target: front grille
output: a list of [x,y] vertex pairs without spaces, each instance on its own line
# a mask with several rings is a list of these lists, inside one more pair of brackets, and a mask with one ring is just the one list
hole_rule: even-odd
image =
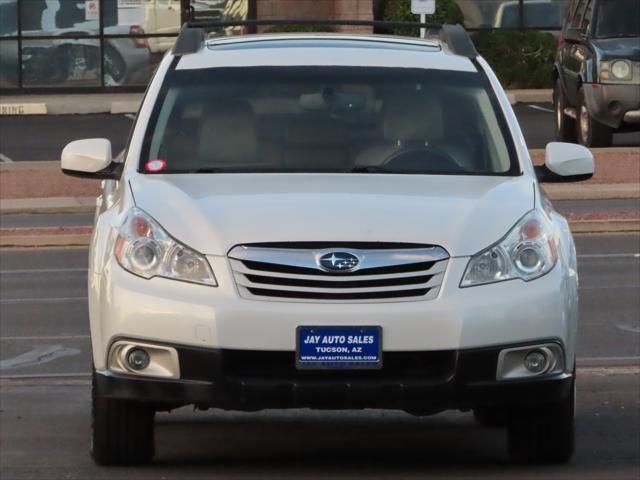
[[[449,256],[445,250],[436,246],[414,246],[399,248],[396,244],[391,248],[383,244],[377,248],[357,249],[341,244],[333,248],[322,245],[323,248],[295,248],[297,244],[287,244],[287,248],[273,247],[263,244],[234,247],[229,254],[233,275],[242,298],[281,301],[356,302],[429,300],[437,296],[448,261]],[[359,259],[359,265],[351,271],[329,271],[321,265],[320,259],[333,253],[353,255]]]

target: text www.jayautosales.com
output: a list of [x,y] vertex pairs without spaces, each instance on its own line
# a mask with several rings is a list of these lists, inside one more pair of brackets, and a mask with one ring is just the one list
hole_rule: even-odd
[[321,357],[313,356],[301,356],[300,360],[304,362],[305,361],[321,361],[325,362],[330,361],[353,361],[357,362],[370,361],[377,361],[378,359],[374,356],[350,356],[341,355],[337,356],[325,356]]

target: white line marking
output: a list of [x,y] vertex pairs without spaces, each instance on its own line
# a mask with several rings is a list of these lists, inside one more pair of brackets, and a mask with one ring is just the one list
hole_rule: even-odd
[[0,360],[0,370],[5,370],[9,369],[39,365],[53,361],[59,358],[78,355],[81,353],[81,349],[69,348],[62,345],[39,345],[30,351],[8,359]]
[[125,114],[124,116],[132,120],[135,120],[136,119],[136,115],[132,114]]
[[584,286],[580,285],[578,290],[594,290],[603,289],[607,290],[611,289],[614,290],[633,289],[637,290],[640,289],[640,284],[632,284],[630,285],[610,285],[588,286]]
[[586,254],[577,256],[578,259],[586,259],[609,258],[640,258],[640,253],[621,253],[617,254]]
[[617,325],[618,329],[623,331],[636,334],[640,334],[640,326],[636,326],[626,325],[622,324],[624,325]]
[[0,375],[0,380],[9,380],[30,379],[34,379],[63,378],[61,379],[67,378],[82,377],[82,378],[91,376],[91,373],[50,373],[46,374],[22,374],[4,375]]
[[86,268],[62,268],[58,269],[26,269],[4,270],[0,270],[0,275],[7,275],[30,274],[37,274],[60,273],[83,273],[89,270]]
[[7,156],[1,153],[0,154],[0,162],[5,163],[13,163],[13,160]]
[[42,336],[8,336],[0,337],[0,341],[19,341],[42,340],[64,340],[71,339],[69,340],[78,339],[89,339],[91,335],[46,335]]
[[4,305],[21,304],[25,304],[38,303],[42,304],[51,303],[65,303],[86,302],[88,297],[84,296],[85,297],[72,297],[50,298],[24,298],[4,299],[0,299],[0,304]]
[[528,107],[535,110],[542,111],[548,113],[555,113],[554,110],[536,105],[530,105],[529,103]]
[[607,362],[605,363],[614,362],[631,362],[635,364],[640,363],[640,356],[624,356],[620,357],[578,357],[577,359],[578,363],[590,363]]

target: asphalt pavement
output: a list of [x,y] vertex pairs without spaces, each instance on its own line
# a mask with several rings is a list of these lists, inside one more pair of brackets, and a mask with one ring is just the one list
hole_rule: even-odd
[[[63,148],[69,141],[85,138],[107,138],[111,140],[114,154],[124,150],[134,115],[87,114],[89,115],[31,116],[0,116],[0,161],[33,161],[58,159]],[[529,148],[544,148],[546,144],[554,140],[553,106],[547,103],[535,104],[518,103],[514,107]],[[614,135],[614,146],[640,146],[640,133],[627,133]],[[37,142],[32,140],[37,137]]]
[[91,360],[86,291],[87,249],[0,250],[0,479],[29,478],[316,478],[320,477],[415,478],[577,478],[600,479],[639,479],[640,469],[640,367],[640,237],[636,235],[597,235],[576,237],[579,258],[581,318],[579,328],[578,355],[579,379],[577,416],[578,434],[576,459],[569,465],[558,467],[518,467],[507,465],[504,429],[479,429],[469,413],[449,412],[427,418],[415,418],[402,413],[370,410],[360,412],[270,411],[250,414],[219,411],[195,412],[188,408],[157,416],[157,463],[141,469],[107,469],[95,467],[88,456],[90,409],[88,376]]

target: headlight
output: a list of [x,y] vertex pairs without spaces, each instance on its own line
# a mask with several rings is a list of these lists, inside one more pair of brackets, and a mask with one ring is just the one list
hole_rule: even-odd
[[134,274],[147,279],[155,277],[161,277],[212,286],[217,286],[216,279],[206,258],[201,254],[183,245],[174,239],[153,219],[143,211],[137,208],[133,208],[129,212],[125,220],[118,230],[118,234],[115,246],[115,256],[119,264],[125,269]]
[[533,210],[523,217],[511,230],[505,237],[496,244],[478,253],[471,258],[463,276],[460,287],[467,287],[515,279],[521,279],[527,281],[535,279],[549,272],[554,266],[557,260],[557,245],[553,233],[551,223],[541,211]]
[[600,67],[600,78],[606,80],[630,80],[633,74],[631,64],[628,60],[615,60],[613,61],[609,61],[601,62]]

